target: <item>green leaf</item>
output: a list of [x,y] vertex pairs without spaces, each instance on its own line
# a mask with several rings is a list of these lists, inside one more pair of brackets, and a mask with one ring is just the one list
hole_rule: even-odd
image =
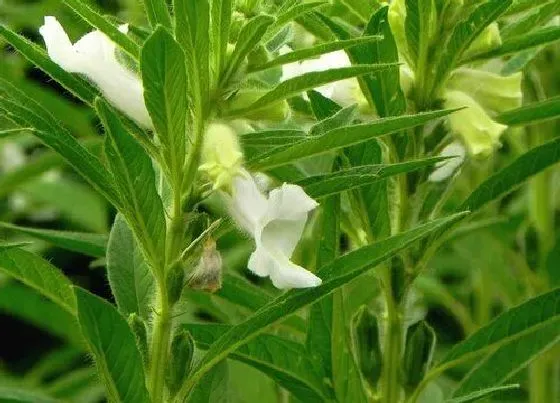
[[531,124],[551,119],[556,119],[560,117],[560,96],[555,96],[544,101],[532,103],[519,108],[507,111],[497,116],[495,120],[503,124],[510,126]]
[[47,300],[38,292],[28,287],[21,285],[16,282],[8,282],[0,286],[0,311],[10,315],[20,318],[49,333],[79,348],[83,347],[83,340],[75,316],[51,301]]
[[228,65],[223,79],[227,81],[231,78],[240,67],[249,53],[259,44],[268,28],[274,21],[273,17],[265,15],[258,15],[247,22],[239,34],[234,51],[233,52],[228,61]]
[[63,401],[49,396],[42,391],[33,389],[26,386],[0,386],[0,399],[4,401],[13,402],[38,403],[63,403]]
[[312,176],[297,182],[297,184],[303,187],[308,195],[313,198],[318,198],[323,197],[359,187],[373,184],[388,177],[413,171],[425,167],[430,166],[437,162],[442,160],[442,158],[436,157],[401,163],[382,165],[384,164],[374,165],[358,166],[334,173]]
[[465,396],[461,396],[459,397],[446,400],[445,403],[465,403],[474,401],[478,400],[482,398],[486,398],[496,393],[507,391],[520,388],[520,384],[511,384],[508,385],[492,387],[476,391]]
[[315,118],[319,121],[326,119],[334,115],[343,108],[329,98],[324,96],[316,90],[311,90],[307,92],[310,102],[311,109]]
[[227,51],[227,47],[229,40],[229,35],[231,23],[232,11],[232,0],[213,0],[211,4],[211,10],[212,50],[213,48],[212,55],[214,58],[214,68],[217,76],[219,77],[223,70],[226,62]]
[[[185,58],[184,52],[168,31],[162,27],[158,27],[145,43],[141,55],[141,62],[142,78],[144,86],[144,99],[159,139],[163,154],[172,175],[178,176],[183,169],[186,151],[186,126],[188,105],[187,92],[187,78]],[[183,184],[174,182],[174,187],[180,189]]]
[[263,42],[265,43],[273,39],[282,29],[286,24],[303,16],[321,6],[327,4],[327,2],[306,2],[302,3],[297,3],[284,11],[279,13],[275,21],[269,28],[263,38]]
[[172,28],[172,23],[168,8],[166,0],[144,0],[144,5],[149,23],[154,29],[159,23],[167,28]]
[[110,303],[80,288],[75,289],[77,299],[78,317],[81,328],[95,359],[99,375],[105,385],[108,399],[114,402],[149,403],[150,399],[145,384],[142,360],[136,345],[135,337],[131,331],[126,321]]
[[554,26],[550,26],[526,34],[513,37],[506,40],[498,47],[483,53],[477,54],[464,61],[464,63],[469,63],[473,61],[503,56],[544,45],[560,40],[560,27]]
[[[529,300],[503,313],[490,323],[477,331],[466,340],[455,346],[451,350],[438,365],[439,368],[448,368],[457,363],[465,361],[501,347],[508,344],[515,343],[519,338],[528,337],[535,342],[539,340],[540,332],[549,327],[555,325],[557,330],[560,322],[560,288]],[[558,337],[557,331],[553,336]]]
[[98,99],[96,103],[96,108],[107,132],[105,143],[105,151],[110,169],[114,176],[116,185],[121,194],[123,206],[122,212],[141,246],[149,262],[157,269],[162,268],[165,251],[165,239],[166,227],[162,201],[157,192],[155,182],[155,175],[151,160],[142,147],[128,134],[120,120],[111,108],[105,102]]
[[506,167],[491,176],[479,185],[461,205],[458,209],[459,211],[468,210],[473,212],[479,209],[489,202],[497,199],[507,193],[513,190],[529,178],[539,172],[560,161],[560,137],[532,149],[519,157]]
[[436,83],[440,82],[440,86],[445,82],[449,74],[455,67],[463,54],[473,42],[483,31],[488,26],[507,10],[513,0],[490,0],[483,3],[472,11],[466,18],[456,25],[449,40],[445,46],[437,64],[435,79]]
[[238,115],[250,111],[261,109],[271,104],[296,95],[304,91],[333,82],[389,69],[395,68],[398,64],[377,64],[373,65],[364,65],[349,67],[338,68],[317,72],[310,72],[284,81],[280,83],[270,91],[250,105],[246,107],[234,110],[228,111],[228,115]]
[[501,36],[506,40],[516,36],[523,35],[537,27],[541,26],[549,21],[560,12],[560,3],[553,1],[540,4],[525,14],[524,14],[522,18],[515,19],[513,23],[505,26],[501,31]]
[[406,8],[405,31],[408,45],[408,50],[417,69],[422,64],[426,62],[429,42],[431,38],[431,33],[434,29],[435,19],[435,5],[433,0],[405,0]]
[[92,154],[82,145],[65,129],[38,103],[27,96],[5,80],[0,78],[0,111],[4,110],[13,121],[22,126],[30,126],[34,128],[32,133],[48,146],[58,153],[101,194],[115,206],[119,206],[119,198],[114,188],[109,174],[99,159]]
[[371,16],[373,11],[379,6],[378,0],[341,0],[341,4],[342,3],[355,15],[364,23],[368,21]]
[[100,234],[76,232],[52,230],[47,229],[22,227],[8,223],[0,222],[0,227],[19,232],[48,242],[58,247],[90,256],[95,257],[104,257],[107,243],[107,236]]
[[239,140],[244,147],[266,147],[283,146],[292,144],[303,139],[306,134],[302,130],[288,129],[280,129],[278,130],[270,130],[251,132],[239,136]]
[[0,35],[28,60],[37,67],[42,70],[66,89],[83,101],[88,104],[92,104],[95,96],[99,94],[96,88],[95,88],[84,79],[76,75],[67,72],[60,67],[50,59],[44,50],[25,38],[8,29],[8,28],[0,24]]
[[125,51],[130,54],[133,58],[138,59],[140,52],[138,45],[129,37],[123,33],[113,24],[86,4],[81,0],[62,0],[63,2],[87,23],[102,32]]
[[339,50],[346,49],[358,45],[367,44],[381,40],[382,36],[365,36],[357,38],[324,43],[311,47],[293,51],[279,56],[261,65],[251,67],[250,72],[260,71],[285,64],[297,62]]
[[405,116],[383,118],[372,122],[344,127],[338,128],[330,131],[320,136],[316,136],[299,142],[291,146],[273,150],[248,162],[249,166],[254,169],[261,170],[267,169],[278,166],[307,157],[346,147],[366,141],[370,139],[414,127],[425,123],[429,121],[449,114],[454,110],[440,110],[438,111],[428,112]]
[[189,379],[182,390],[182,395],[187,395],[204,374],[229,354],[256,336],[268,327],[287,316],[327,295],[417,241],[448,226],[453,222],[462,218],[465,214],[459,214],[443,219],[433,221],[406,232],[351,252],[321,269],[317,275],[323,279],[322,285],[316,288],[297,290],[292,290],[281,295],[260,310],[244,322],[233,327],[215,342],[193,371]]
[[126,317],[133,313],[137,313],[142,318],[147,321],[151,318],[152,299],[154,294],[155,286],[153,276],[148,267],[133,235],[122,215],[118,214],[116,218],[110,236],[107,251],[107,273],[112,292],[120,312]]
[[194,390],[190,398],[187,402],[192,403],[210,402],[215,403],[229,403],[230,401],[229,393],[230,389],[229,384],[229,371],[228,364],[225,360],[218,364],[202,378],[200,382]]
[[[324,402],[321,381],[310,370],[311,364],[307,358],[303,345],[274,335],[262,334],[232,353],[231,358],[245,363],[252,366],[266,374],[294,396],[303,402]],[[231,326],[215,324],[189,324],[185,326],[196,341],[197,347],[206,350],[227,331],[232,328]]]
[[41,257],[33,253],[17,248],[5,248],[0,245],[0,271],[34,289],[63,308],[72,315],[76,315],[76,300],[72,288],[72,284],[68,278],[57,268],[53,266]]

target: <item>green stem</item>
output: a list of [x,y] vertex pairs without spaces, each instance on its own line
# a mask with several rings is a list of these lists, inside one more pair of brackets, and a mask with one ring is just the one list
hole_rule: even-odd
[[531,363],[529,370],[529,380],[530,386],[529,391],[530,403],[540,403],[550,401],[551,395],[548,387],[550,378],[548,375],[548,361],[546,356],[541,356]]
[[172,322],[172,317],[170,308],[168,303],[168,299],[165,281],[159,282],[158,303],[158,309],[156,310],[151,347],[150,374],[149,380],[150,380],[149,388],[151,397],[153,402],[163,402],[164,398],[166,367],[171,336]]

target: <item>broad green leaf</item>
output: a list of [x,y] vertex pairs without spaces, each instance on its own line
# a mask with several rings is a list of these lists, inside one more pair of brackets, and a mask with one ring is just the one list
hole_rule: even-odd
[[214,69],[217,76],[216,82],[217,81],[225,66],[227,53],[227,46],[229,41],[229,37],[232,13],[232,0],[212,0],[211,7],[211,26],[212,34],[211,38],[212,42],[212,55],[214,59]]
[[152,299],[155,291],[154,278],[148,267],[133,235],[122,215],[118,214],[112,228],[107,249],[107,273],[110,286],[119,310],[126,317],[135,312],[145,320],[149,320],[151,316]]
[[436,22],[435,13],[436,15],[435,5],[433,0],[405,0],[406,8],[405,30],[409,53],[416,68],[425,68],[424,63],[426,63],[429,42],[431,38],[431,34],[435,27]]
[[479,390],[490,388],[495,385],[500,385],[507,381],[524,368],[541,354],[558,344],[560,337],[559,326],[558,321],[541,327],[538,332],[530,333],[502,346],[481,362],[476,364],[473,370],[464,378],[459,387],[452,396],[458,397],[474,393]]
[[373,65],[364,65],[349,67],[338,68],[317,72],[310,72],[284,81],[279,84],[252,104],[246,107],[226,112],[230,115],[236,115],[263,108],[278,101],[294,96],[304,91],[333,82],[389,69],[395,68],[397,64],[377,64]]
[[[145,43],[141,53],[141,62],[142,78],[144,86],[144,99],[159,139],[163,154],[168,165],[171,175],[178,176],[183,169],[186,151],[186,126],[188,105],[187,92],[187,78],[185,56],[180,46],[166,29],[162,27],[158,27]],[[181,189],[182,183],[173,183],[177,189]]]
[[[197,110],[204,107],[208,99],[210,74],[209,70],[210,40],[209,42],[210,30],[210,8],[208,0],[174,0],[175,30],[175,37],[185,52],[189,89],[192,96],[194,105],[193,108]],[[199,111],[196,113],[203,113]]]
[[75,289],[77,299],[78,317],[82,332],[94,356],[99,375],[102,380],[107,392],[107,396],[110,401],[126,403],[149,403],[150,399],[145,384],[144,373],[142,359],[137,347],[135,338],[126,321],[110,303],[80,288]]
[[190,403],[210,402],[215,403],[230,403],[229,393],[230,389],[229,368],[228,363],[224,360],[216,365],[213,369],[205,374],[198,385],[196,387],[187,402]]
[[279,56],[263,64],[251,68],[251,72],[259,71],[286,64],[297,62],[332,52],[349,48],[357,45],[368,44],[382,39],[382,36],[365,36],[357,38],[324,43],[311,47],[293,51]]
[[82,347],[83,341],[75,316],[51,301],[47,300],[40,294],[36,291],[28,287],[21,285],[16,282],[11,282],[0,285],[0,311],[19,318],[77,347]]
[[92,154],[82,145],[66,130],[39,104],[6,81],[0,78],[0,111],[4,111],[13,121],[22,126],[31,126],[35,129],[31,132],[48,146],[58,153],[99,192],[115,206],[119,206],[119,198],[114,188],[109,174],[99,159]]
[[129,37],[125,34],[119,31],[118,27],[113,24],[107,19],[102,16],[81,0],[62,0],[63,2],[87,23],[105,34],[125,51],[130,54],[133,58],[138,59],[140,52],[138,45]]
[[[461,362],[512,343],[523,337],[530,337],[534,341],[539,340],[539,333],[548,327],[555,325],[557,330],[560,323],[560,288],[526,301],[522,304],[503,313],[490,323],[481,328],[467,339],[454,347],[450,351],[439,364],[438,368],[450,367],[455,363]],[[553,337],[558,337],[557,332]]]
[[239,136],[239,140],[244,147],[268,147],[283,146],[295,143],[303,139],[306,134],[302,130],[288,129],[280,129],[278,130],[269,130],[245,133]]
[[379,6],[379,2],[376,0],[340,0],[350,11],[364,22],[364,23],[368,21],[374,10]]
[[508,25],[505,25],[501,31],[501,36],[506,40],[516,36],[523,35],[537,27],[538,27],[546,23],[560,12],[560,4],[555,1],[550,2],[540,2],[541,4],[531,10],[522,17],[517,19],[512,23]]
[[316,136],[299,142],[289,147],[283,147],[278,150],[273,150],[248,162],[248,165],[252,168],[260,170],[267,169],[285,164],[292,161],[361,143],[370,139],[414,127],[425,123],[429,121],[449,114],[454,110],[440,110],[431,112],[421,113],[414,115],[384,118],[373,121],[373,122],[338,128],[328,132],[320,136]]
[[286,24],[303,16],[321,6],[328,3],[316,1],[318,2],[304,2],[295,4],[291,7],[279,13],[275,21],[269,28],[263,38],[263,42],[265,43],[269,41],[275,37],[282,29]]
[[50,397],[41,390],[36,390],[27,386],[0,386],[0,398],[2,401],[13,402],[38,403],[64,403],[62,400]]
[[343,108],[329,98],[324,96],[316,90],[311,90],[307,92],[308,98],[309,96],[311,110],[316,119],[319,121],[326,119],[334,115]]
[[425,167],[430,166],[443,159],[437,157],[401,163],[384,165],[383,164],[375,165],[358,166],[334,173],[308,177],[296,183],[303,187],[308,195],[314,198],[319,198],[334,194],[355,188],[372,184],[376,182],[392,176],[409,172]]
[[496,393],[507,391],[521,387],[519,384],[509,384],[511,385],[497,386],[488,388],[476,391],[465,396],[462,396],[446,400],[445,403],[465,403],[469,402],[476,401],[483,398],[487,398]]
[[107,236],[100,234],[76,232],[23,227],[8,223],[0,222],[0,227],[23,233],[32,237],[46,241],[54,245],[62,248],[94,257],[104,257],[107,243]]
[[193,371],[188,381],[182,389],[182,395],[187,395],[205,373],[229,354],[262,332],[268,327],[287,316],[327,295],[420,239],[437,232],[464,216],[464,214],[459,214],[450,217],[425,224],[406,232],[359,249],[337,259],[319,271],[318,276],[323,279],[322,285],[315,288],[289,291],[279,296],[242,323],[233,327],[214,343]]
[[151,160],[144,150],[125,129],[121,121],[110,107],[104,102],[98,99],[96,103],[96,108],[106,130],[105,151],[110,169],[114,176],[116,185],[122,196],[123,207],[122,212],[136,237],[150,263],[158,269],[163,266],[166,226],[162,202],[156,190],[155,175]]
[[242,306],[251,310],[256,311],[269,302],[273,297],[261,288],[254,285],[237,274],[231,273],[224,273],[222,288],[216,292],[216,295],[238,305]]
[[249,53],[259,44],[268,28],[274,21],[273,17],[265,15],[258,15],[247,22],[239,34],[234,51],[229,58],[227,67],[223,79],[227,81],[231,78],[240,67]]
[[497,57],[515,53],[554,42],[560,40],[560,27],[556,26],[550,26],[522,35],[516,36],[503,41],[500,46],[486,52],[474,55],[464,62],[468,63],[477,60]]
[[[230,357],[252,366],[269,376],[295,397],[302,401],[309,402],[324,402],[321,381],[310,371],[311,363],[308,359],[303,345],[274,335],[262,334],[232,353]],[[207,351],[213,343],[223,334],[231,328],[231,326],[215,324],[189,324],[185,326],[194,338],[198,347]]]
[[490,0],[478,6],[464,19],[456,25],[450,38],[445,45],[441,55],[438,61],[435,76],[435,82],[440,82],[440,86],[445,82],[450,72],[457,64],[463,54],[473,42],[483,31],[488,26],[507,10],[513,0]]
[[560,118],[560,96],[555,96],[544,101],[532,103],[519,108],[507,111],[497,116],[495,119],[499,122],[510,126],[531,124],[550,119],[555,119]]
[[172,23],[168,8],[167,1],[165,0],[144,0],[144,5],[149,23],[154,29],[159,24],[160,24],[168,28],[172,28]]
[[347,107],[341,109],[335,113],[333,115],[321,120],[310,128],[308,132],[309,136],[314,136],[321,135],[330,131],[338,128],[343,127],[350,125],[355,121],[358,114],[357,105],[354,104]]
[[68,278],[57,268],[53,266],[43,258],[33,253],[17,248],[5,248],[0,245],[0,271],[34,289],[64,309],[72,315],[76,315],[76,300],[72,288],[72,284]]
[[479,209],[489,202],[497,199],[507,193],[515,189],[530,177],[560,161],[560,137],[534,148],[519,157],[506,167],[491,176],[479,185],[461,205],[458,209],[460,211],[466,210],[475,211]]
[[69,91],[87,104],[92,104],[95,97],[99,92],[85,80],[78,76],[69,73],[65,71],[50,59],[44,50],[30,41],[10,30],[4,26],[0,24],[0,35],[28,60],[47,74]]

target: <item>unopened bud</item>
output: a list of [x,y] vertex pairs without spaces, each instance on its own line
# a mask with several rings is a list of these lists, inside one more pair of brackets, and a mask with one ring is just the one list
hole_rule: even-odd
[[189,332],[185,330],[179,330],[175,335],[171,344],[169,362],[166,380],[169,392],[172,398],[176,395],[184,381],[187,377],[190,371],[195,348],[195,344],[193,339]]
[[430,365],[436,341],[436,336],[434,331],[424,320],[411,325],[407,331],[403,363],[404,383],[406,387],[412,390],[422,381]]
[[209,125],[205,135],[202,151],[202,163],[199,168],[200,171],[205,172],[213,183],[213,189],[231,190],[232,180],[239,172],[243,161],[243,155],[236,134],[230,126],[219,123],[214,123]]
[[222,260],[219,251],[217,250],[215,241],[211,238],[209,238],[204,245],[202,253],[198,264],[188,281],[189,287],[193,289],[214,292],[220,289],[222,284]]
[[170,305],[174,305],[180,298],[182,291],[184,287],[184,272],[181,261],[174,263],[174,265],[168,270],[166,282],[167,286],[168,301]]
[[128,323],[135,337],[137,346],[140,353],[145,366],[147,366],[148,354],[147,333],[146,326],[142,318],[135,313],[131,313],[128,318]]
[[364,378],[372,389],[375,389],[377,383],[381,375],[382,367],[382,358],[380,346],[379,331],[379,327],[377,319],[369,310],[366,306],[362,306],[353,319],[352,333],[354,350],[357,358],[360,370]]
[[[279,101],[262,108],[248,111],[243,113],[243,117],[248,119],[255,120],[278,121],[284,121],[288,116],[289,108],[286,101]],[[242,109],[251,105],[266,93],[265,91],[251,90],[241,91],[236,94],[228,104],[227,107],[233,110]]]

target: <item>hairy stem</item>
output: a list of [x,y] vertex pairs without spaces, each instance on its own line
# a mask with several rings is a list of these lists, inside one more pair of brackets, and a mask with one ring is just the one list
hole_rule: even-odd
[[150,374],[150,378],[149,390],[153,402],[163,402],[164,398],[166,366],[171,335],[172,323],[171,311],[168,302],[166,286],[165,282],[159,284],[158,303],[158,309],[156,310],[151,347]]

